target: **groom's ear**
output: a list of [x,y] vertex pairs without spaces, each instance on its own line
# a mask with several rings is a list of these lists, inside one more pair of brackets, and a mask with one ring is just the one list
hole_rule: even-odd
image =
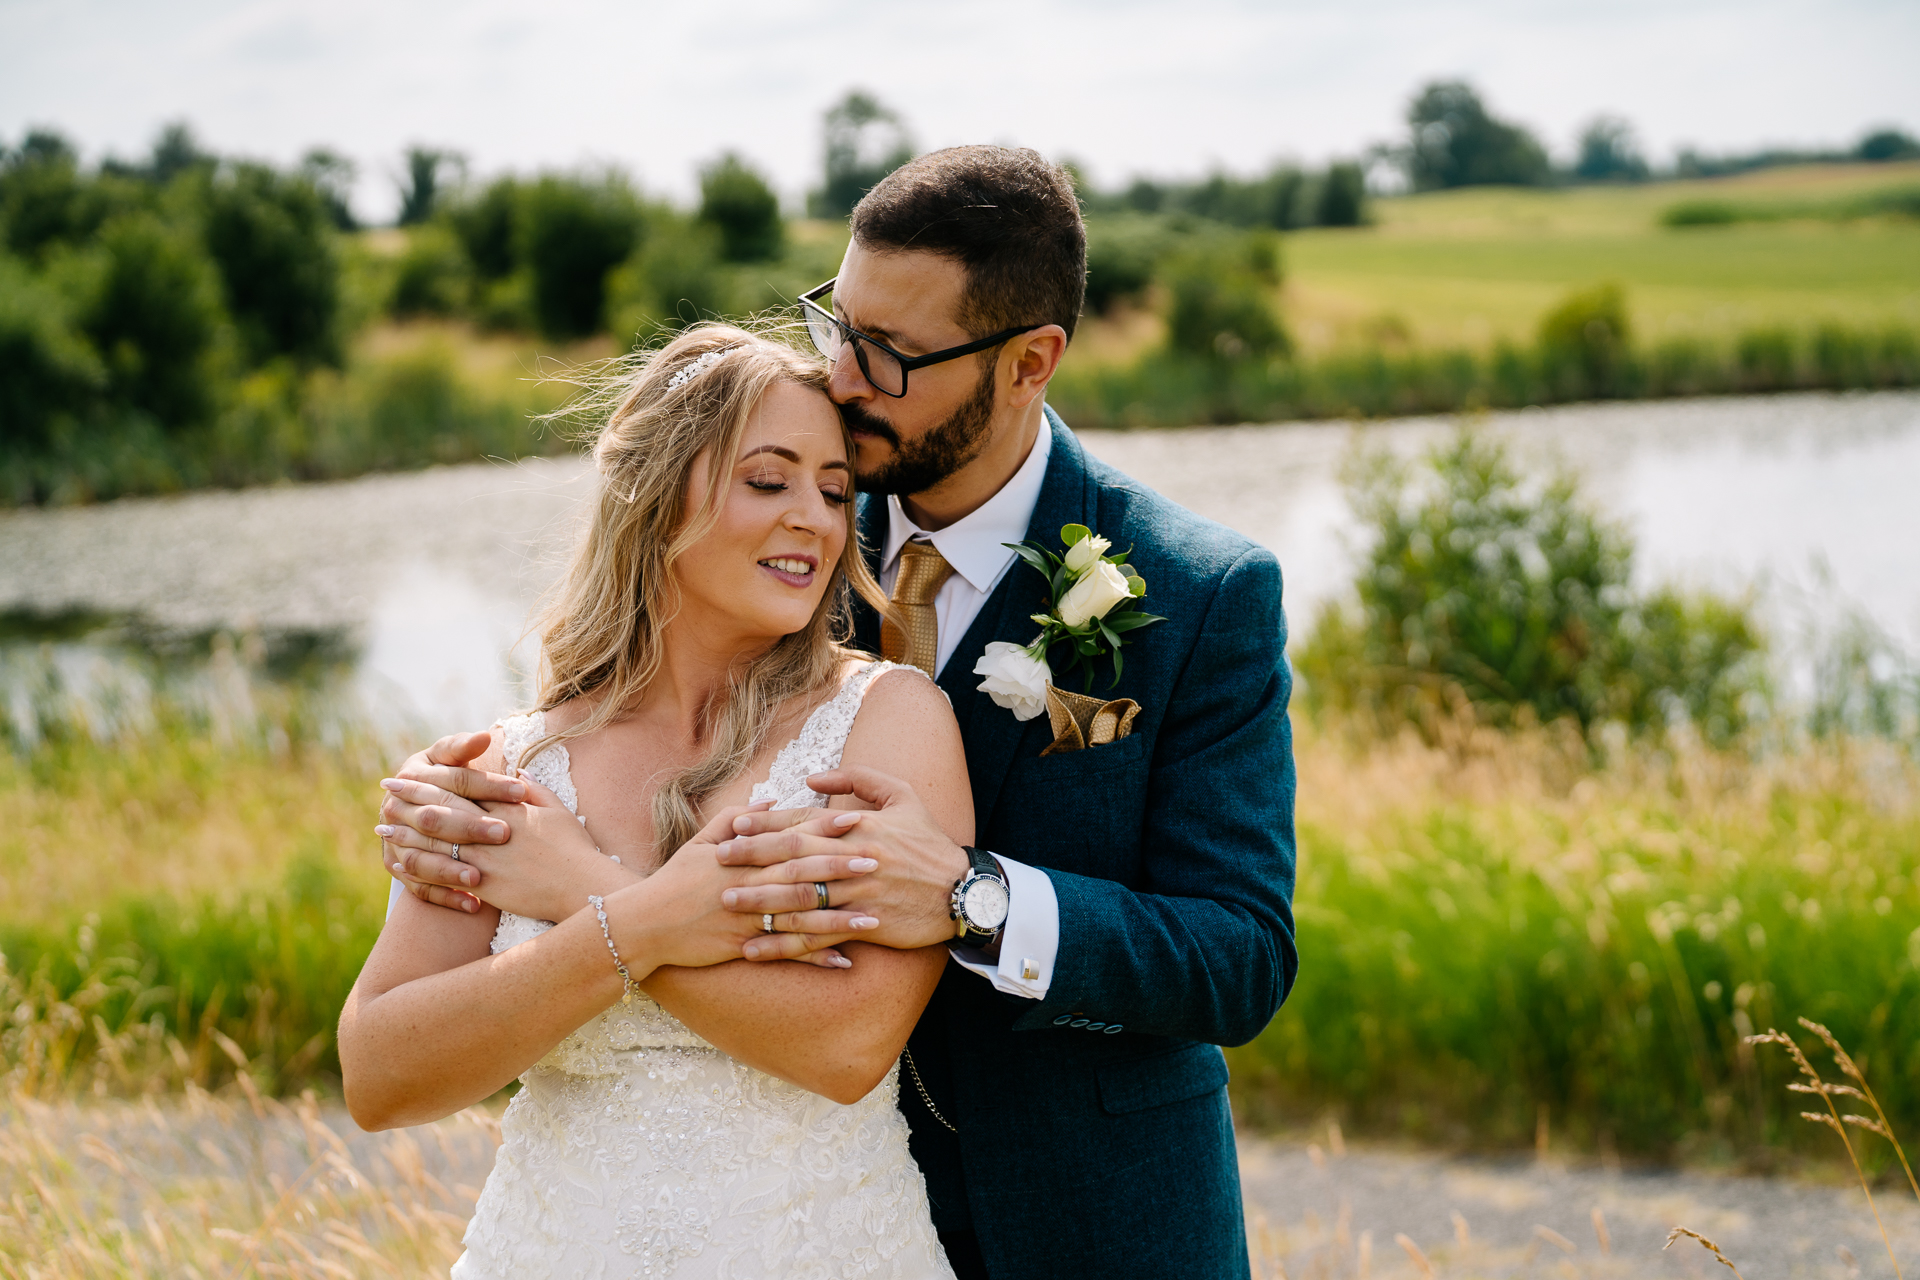
[[1044,396],[1047,385],[1057,370],[1067,348],[1067,334],[1060,325],[1049,324],[1010,340],[1002,357],[1003,367],[1010,367],[1011,377],[1008,388],[1008,402],[1011,407],[1023,408]]

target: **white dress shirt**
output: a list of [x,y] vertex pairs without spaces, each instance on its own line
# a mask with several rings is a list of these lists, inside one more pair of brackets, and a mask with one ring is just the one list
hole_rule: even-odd
[[[916,526],[896,496],[889,496],[888,536],[882,550],[880,584],[890,595],[898,573],[901,547],[915,539],[931,543],[954,569],[934,598],[938,635],[936,677],[952,659],[964,662],[969,672],[982,654],[955,652],[980,610],[1004,575],[1021,561],[1005,544],[1025,540],[1043,483],[1051,449],[1051,429],[1043,419],[1035,444],[1021,467],[997,493],[978,509],[943,529],[929,533]],[[1006,875],[1011,900],[997,964],[975,948],[953,948],[953,959],[1008,994],[1039,1000],[1047,994],[1058,948],[1058,903],[1051,881],[1043,872],[995,853]]]

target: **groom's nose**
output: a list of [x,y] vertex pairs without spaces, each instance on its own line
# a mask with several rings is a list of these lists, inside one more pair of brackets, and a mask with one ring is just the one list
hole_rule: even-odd
[[831,365],[828,391],[834,403],[871,402],[878,394],[862,372],[852,343],[843,343]]

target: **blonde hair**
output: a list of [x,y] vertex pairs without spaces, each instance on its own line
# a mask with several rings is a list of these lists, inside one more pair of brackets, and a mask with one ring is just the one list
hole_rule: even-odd
[[[527,759],[560,742],[603,729],[633,707],[661,672],[663,633],[681,607],[672,567],[716,524],[747,421],[770,387],[783,381],[826,393],[828,370],[783,340],[784,327],[707,324],[694,327],[664,346],[611,361],[566,412],[604,418],[592,435],[591,453],[602,482],[592,517],[563,576],[531,627],[542,643],[538,709],[544,712],[586,694],[598,696],[592,712],[569,728],[546,735],[527,753]],[[699,806],[738,777],[760,752],[773,720],[788,701],[824,690],[844,659],[855,592],[884,613],[887,604],[860,551],[854,503],[848,502],[846,540],[819,605],[804,629],[783,637],[742,671],[730,672],[727,686],[701,711],[700,726],[711,745],[702,759],[665,779],[652,800],[655,844],[662,862],[699,830]],[[696,461],[710,456],[709,483],[689,511],[688,489]],[[850,461],[854,448],[842,431]]]

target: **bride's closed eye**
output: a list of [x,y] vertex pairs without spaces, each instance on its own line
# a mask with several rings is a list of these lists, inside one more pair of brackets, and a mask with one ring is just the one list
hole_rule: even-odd
[[[750,478],[746,482],[750,488],[763,493],[785,492],[790,486],[784,481],[761,478]],[[844,505],[853,500],[847,493],[833,489],[821,489],[822,496],[830,503],[837,505]]]

